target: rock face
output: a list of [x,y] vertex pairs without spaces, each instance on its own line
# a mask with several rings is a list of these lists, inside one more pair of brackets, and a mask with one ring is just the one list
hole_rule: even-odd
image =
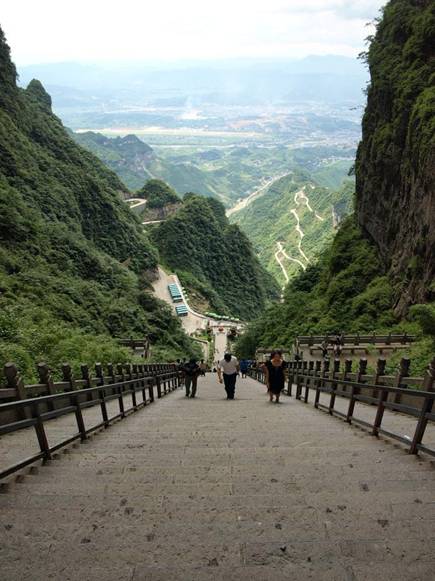
[[367,105],[363,121],[363,136],[358,150],[356,168],[356,205],[358,221],[365,232],[369,234],[378,246],[386,270],[390,272],[396,291],[396,312],[403,313],[410,304],[433,299],[435,294],[434,280],[435,274],[435,28],[435,5],[433,0],[391,0],[386,6],[367,56],[371,76]]

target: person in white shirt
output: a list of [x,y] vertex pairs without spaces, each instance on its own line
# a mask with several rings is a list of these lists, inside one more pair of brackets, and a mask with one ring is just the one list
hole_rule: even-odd
[[[239,363],[236,357],[232,356],[230,353],[226,353],[223,359],[219,361],[217,369],[219,381],[219,383],[224,383],[227,395],[227,399],[234,399],[236,380],[238,374],[240,370]],[[221,379],[223,374],[223,380]]]

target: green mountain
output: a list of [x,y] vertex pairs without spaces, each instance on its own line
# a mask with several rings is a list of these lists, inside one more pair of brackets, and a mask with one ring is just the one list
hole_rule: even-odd
[[131,354],[120,348],[112,337],[150,336],[156,357],[192,353],[192,345],[167,307],[151,295],[149,289],[157,264],[157,252],[143,231],[140,223],[122,200],[126,188],[115,174],[91,154],[74,143],[61,123],[51,112],[51,99],[39,82],[33,79],[24,91],[16,86],[16,74],[3,33],[0,29],[0,230],[0,359],[15,361],[28,378],[33,376],[35,361],[43,359],[55,367],[66,357],[76,366],[83,362],[127,360]]
[[[361,332],[405,330],[417,334],[418,340],[409,351],[413,373],[422,373],[435,352],[435,243],[434,207],[435,97],[433,65],[435,29],[435,5],[429,0],[391,0],[386,6],[367,55],[371,76],[361,142],[356,165],[356,216],[347,218],[342,224],[332,243],[323,253],[318,261],[292,280],[285,291],[284,303],[272,307],[252,325],[238,343],[238,355],[251,355],[257,346],[291,345],[297,334],[345,331]],[[424,300],[427,304],[412,304]],[[389,364],[394,367],[394,357]]]
[[216,188],[208,182],[214,182],[207,173],[203,172],[200,168],[188,161],[166,160],[158,156],[152,148],[134,135],[129,135],[122,137],[110,138],[98,133],[90,131],[82,133],[71,133],[74,140],[79,144],[94,154],[119,176],[126,185],[133,190],[139,190],[147,180],[154,179],[163,180],[176,190],[182,193],[190,191],[195,191],[203,195],[210,196],[216,195]]
[[252,241],[260,261],[280,282],[283,287],[290,279],[315,261],[323,249],[332,238],[339,220],[351,212],[354,187],[352,180],[344,180],[351,163],[335,164],[310,172],[297,168],[288,175],[277,181],[262,195],[256,198],[248,205],[231,216],[231,221],[237,223]]
[[136,193],[137,197],[145,199],[147,202],[146,207],[152,209],[163,208],[168,205],[180,203],[181,200],[175,191],[163,181],[154,179],[152,179],[147,181],[145,185]]
[[431,0],[394,0],[387,5],[367,55],[367,61],[371,74],[366,111],[363,120],[363,136],[357,155],[356,208],[358,223],[377,245],[384,268],[390,273],[395,286],[396,310],[403,314],[409,304],[434,299],[435,257],[435,68],[435,3]]
[[182,207],[172,216],[152,231],[152,238],[159,250],[162,261],[178,273],[184,285],[203,298],[210,308],[220,313],[236,316],[248,320],[265,307],[267,301],[278,296],[278,288],[272,277],[263,269],[255,256],[250,242],[236,225],[230,225],[225,215],[225,207],[216,200],[188,193],[184,198]]
[[155,159],[155,154],[152,148],[139,139],[134,135],[129,135],[122,137],[108,138],[101,134],[89,131],[82,133],[70,133],[71,137],[80,145],[90,151],[95,155],[117,174],[122,181],[131,189],[135,190],[141,188],[146,180],[154,177],[149,170]]

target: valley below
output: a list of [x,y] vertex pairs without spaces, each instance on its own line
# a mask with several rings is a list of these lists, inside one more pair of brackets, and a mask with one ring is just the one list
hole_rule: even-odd
[[[83,78],[80,71],[66,79],[57,67],[42,71],[30,67],[19,72],[23,80],[34,74],[41,75],[53,97],[53,109],[68,127],[74,140],[94,154],[116,173],[130,191],[129,197],[133,198],[149,179],[163,180],[182,198],[187,192],[217,199],[224,204],[230,222],[239,225],[251,241],[261,263],[276,279],[281,287],[316,259],[331,238],[340,220],[352,210],[353,179],[346,176],[354,162],[357,144],[361,135],[360,120],[364,95],[354,87],[363,85],[365,74],[359,64],[350,59],[343,61],[348,73],[337,75],[337,63],[314,57],[303,63],[289,64],[285,74],[297,67],[297,73],[283,84],[280,62],[261,65],[258,78],[252,76],[252,69],[243,63],[237,75],[242,87],[231,88],[236,72],[217,68],[214,77],[204,70],[162,71],[158,80],[144,68],[142,76],[122,70],[125,87],[111,81],[104,89],[89,77]],[[167,217],[151,213],[145,204],[132,205],[146,229],[154,228]],[[326,66],[340,91],[319,84]]]

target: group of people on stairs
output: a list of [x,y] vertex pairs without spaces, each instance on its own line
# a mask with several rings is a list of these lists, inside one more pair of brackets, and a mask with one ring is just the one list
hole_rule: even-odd
[[[279,403],[280,395],[285,385],[287,364],[283,359],[281,351],[277,351],[272,352],[268,361],[263,364],[262,367],[266,379],[267,391],[271,402]],[[228,400],[234,400],[237,377],[241,374],[242,378],[246,378],[248,367],[246,360],[239,363],[237,358],[230,353],[226,353],[223,359],[218,362],[217,367],[217,375],[219,383],[224,384],[226,395]],[[202,359],[200,365],[193,357],[188,362],[182,363],[178,360],[178,368],[184,375],[185,392],[185,397],[196,398],[197,390],[198,377],[205,374],[207,367]]]

